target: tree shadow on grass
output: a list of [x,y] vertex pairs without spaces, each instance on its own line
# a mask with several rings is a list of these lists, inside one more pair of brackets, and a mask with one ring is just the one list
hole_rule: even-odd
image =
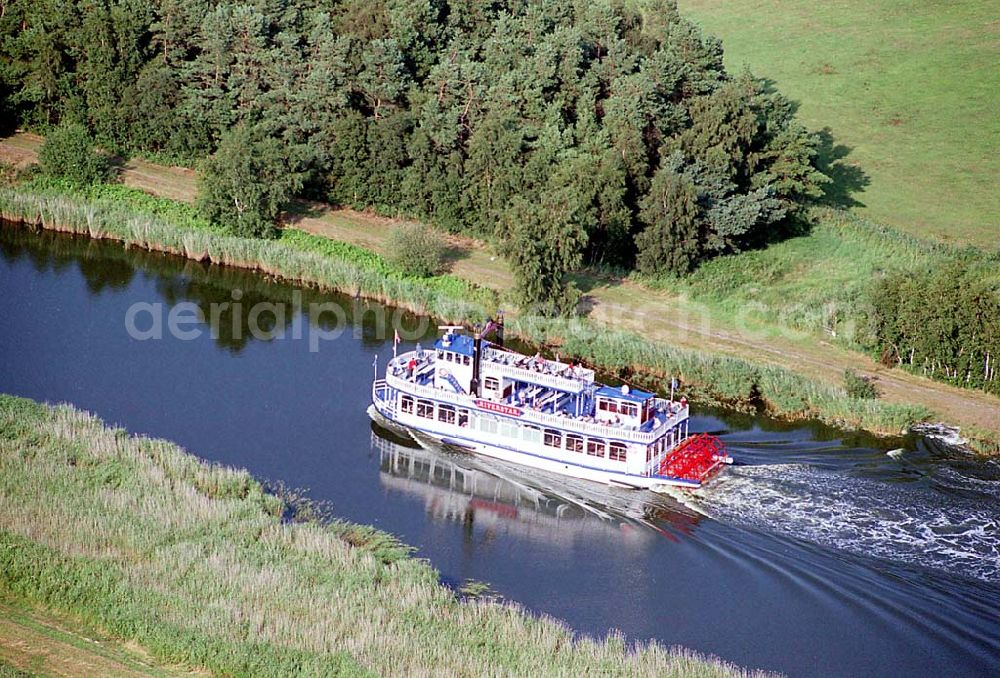
[[452,240],[448,240],[443,251],[442,262],[443,272],[451,273],[456,263],[469,257],[472,251],[472,248],[458,242]]
[[846,160],[853,149],[843,144],[836,143],[831,128],[827,127],[818,133],[819,143],[816,160],[818,169],[830,178],[831,182],[825,186],[824,195],[817,201],[822,205],[839,208],[863,207],[865,204],[855,198],[855,194],[863,192],[870,183],[870,178],[859,165]]
[[300,223],[304,218],[317,218],[321,217],[331,209],[331,206],[319,202],[303,199],[296,199],[290,201],[284,205],[283,220],[285,223],[292,224]]
[[[825,127],[816,134],[819,142],[817,149],[816,167],[832,181],[824,187],[824,194],[817,202],[828,207],[841,208],[861,207],[866,206],[853,196],[862,192],[870,183],[870,178],[860,166],[847,160],[853,149],[837,142],[830,127]],[[769,78],[759,78],[763,94],[777,94],[785,100],[790,113],[797,114],[800,107],[800,102],[786,98],[780,94],[775,81]]]

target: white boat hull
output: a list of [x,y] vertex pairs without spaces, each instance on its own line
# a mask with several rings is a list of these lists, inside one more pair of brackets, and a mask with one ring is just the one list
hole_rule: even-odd
[[368,410],[370,415],[376,422],[392,430],[405,431],[420,442],[420,438],[425,436],[441,444],[461,449],[472,453],[542,470],[551,473],[632,489],[656,489],[660,487],[674,487],[697,488],[701,484],[696,481],[646,476],[599,468],[530,452],[515,449],[487,441],[470,438],[455,430],[456,426],[442,425],[432,420],[421,421],[419,426],[393,418],[391,414],[382,412],[373,404]]

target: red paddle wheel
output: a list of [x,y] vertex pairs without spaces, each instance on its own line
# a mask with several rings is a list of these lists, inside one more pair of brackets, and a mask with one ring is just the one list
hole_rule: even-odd
[[701,482],[712,476],[728,461],[728,455],[722,442],[717,437],[707,434],[697,434],[686,439],[664,458],[659,467],[658,475],[663,476]]

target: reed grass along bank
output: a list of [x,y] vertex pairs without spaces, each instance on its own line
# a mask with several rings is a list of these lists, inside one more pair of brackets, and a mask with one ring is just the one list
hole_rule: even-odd
[[287,523],[281,517],[285,507],[246,472],[203,463],[166,441],[132,437],[68,406],[52,407],[0,394],[0,587],[36,604],[71,613],[121,639],[137,642],[159,660],[232,676],[345,675],[592,675],[723,676],[747,674],[726,664],[653,643],[634,646],[614,632],[603,640],[579,638],[556,621],[529,616],[515,606],[486,601],[462,601],[438,583],[438,574],[424,562],[410,557],[408,548],[374,529],[347,524]]
[[[448,322],[476,322],[494,311],[497,299],[491,291],[452,277],[414,278],[395,270],[378,255],[359,247],[286,228],[278,241],[234,237],[200,218],[186,206],[121,187],[96,187],[97,195],[77,195],[57,184],[46,184],[37,192],[30,187],[0,188],[0,218],[37,227],[120,241],[125,244],[210,262],[256,270],[288,280],[373,299],[437,317]],[[610,371],[627,371],[655,381],[677,375],[697,400],[744,409],[763,408],[771,415],[792,419],[816,418],[830,424],[863,429],[882,435],[896,435],[931,415],[924,407],[850,398],[842,388],[812,380],[780,367],[754,364],[741,359],[667,346],[581,318],[565,321],[521,315],[509,326],[514,335],[539,345],[558,345],[563,354]]]

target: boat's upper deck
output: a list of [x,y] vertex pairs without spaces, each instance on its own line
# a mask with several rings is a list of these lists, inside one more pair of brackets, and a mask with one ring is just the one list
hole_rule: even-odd
[[[390,361],[386,375],[387,382],[402,391],[427,396],[465,406],[474,405],[479,408],[504,413],[502,409],[492,410],[489,403],[514,410],[523,421],[591,434],[613,437],[619,436],[649,443],[688,418],[687,404],[675,403],[660,398],[650,397],[650,418],[636,425],[620,422],[601,421],[594,416],[594,412],[575,414],[559,406],[555,399],[543,395],[536,398],[529,397],[527,403],[518,401],[515,395],[500,399],[474,395],[435,385],[435,373],[442,367],[448,368],[456,363],[439,361],[435,351],[415,351],[402,354]],[[504,354],[503,359],[492,365],[517,370],[516,378],[529,374],[554,380],[573,383],[575,389],[582,383],[580,379],[539,371],[523,362],[536,359],[511,352],[489,349]],[[593,380],[594,372],[580,367],[573,367],[586,375],[582,390],[593,396],[605,387]],[[556,388],[561,386],[547,387],[536,381],[541,389]],[[555,361],[546,361],[555,365],[563,365]]]
[[588,389],[594,384],[595,374],[593,370],[555,360],[546,359],[540,356],[531,357],[489,346],[483,350],[482,363],[484,376],[490,374],[508,377],[522,382],[535,384],[567,393],[578,394]]

